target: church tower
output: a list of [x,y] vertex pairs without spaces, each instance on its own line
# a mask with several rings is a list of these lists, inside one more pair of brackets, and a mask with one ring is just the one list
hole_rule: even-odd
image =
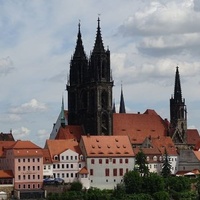
[[181,146],[186,144],[187,142],[186,131],[187,133],[187,112],[185,103],[185,99],[182,99],[182,93],[181,88],[180,77],[178,68],[177,66],[176,71],[175,79],[174,94],[170,100],[170,135],[175,144]]
[[[80,24],[79,22],[78,29],[77,41],[76,44],[75,51],[72,57],[70,64],[70,71],[69,80],[67,85],[68,97],[68,121],[69,125],[81,125],[82,123],[81,119],[84,117],[86,110],[87,97],[85,96],[81,96],[86,83],[87,78],[88,64],[88,60],[83,47],[81,33],[80,28]],[[80,96],[82,100],[80,103]]]
[[70,64],[70,78],[69,82],[67,86],[68,94],[68,119],[69,125],[82,125],[84,129],[86,134],[97,135],[112,135],[112,126],[113,122],[112,109],[112,93],[113,81],[111,77],[110,60],[110,51],[104,49],[100,26],[100,20],[98,17],[98,23],[96,37],[94,47],[89,59],[86,57],[82,43],[80,28],[80,23],[79,25],[76,48]]

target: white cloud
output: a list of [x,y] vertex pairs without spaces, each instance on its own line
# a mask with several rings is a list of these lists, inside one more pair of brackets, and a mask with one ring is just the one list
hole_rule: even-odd
[[10,57],[5,57],[7,58],[1,58],[0,61],[0,77],[2,75],[6,75],[12,71],[14,69],[12,59],[11,61]]
[[47,106],[43,103],[39,102],[35,99],[31,99],[33,100],[30,100],[30,102],[22,104],[21,106],[13,108],[11,110],[12,113],[16,113],[20,114],[34,112],[41,112],[47,110]]
[[15,140],[19,139],[23,139],[28,137],[30,133],[30,130],[27,128],[22,126],[21,128],[17,129],[13,129],[12,132],[15,139]]

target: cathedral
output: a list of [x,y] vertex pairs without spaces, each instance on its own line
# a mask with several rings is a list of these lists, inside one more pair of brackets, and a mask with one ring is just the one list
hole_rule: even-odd
[[190,130],[187,129],[187,111],[184,98],[182,98],[182,94],[180,76],[178,66],[176,69],[175,78],[174,93],[170,99],[170,121],[163,119],[152,109],[148,109],[143,113],[126,113],[125,104],[122,86],[121,88],[121,92],[119,113],[116,113],[115,106],[113,102],[113,98],[112,91],[114,84],[111,71],[110,53],[109,49],[104,48],[100,24],[100,20],[98,17],[97,29],[93,49],[89,56],[85,53],[82,39],[80,23],[78,25],[78,31],[75,49],[70,62],[70,66],[69,79],[66,88],[68,95],[68,110],[64,110],[64,104],[62,100],[61,112],[56,123],[54,124],[50,139],[61,139],[76,138],[78,141],[82,135],[128,135],[133,146],[141,146],[145,139],[146,138],[151,138],[170,137],[176,146],[181,149],[185,149],[193,147],[199,138],[198,131]]

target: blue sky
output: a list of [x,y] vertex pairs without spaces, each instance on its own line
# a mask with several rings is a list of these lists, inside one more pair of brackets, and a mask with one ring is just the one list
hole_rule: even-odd
[[140,1],[134,0],[117,0],[113,1],[103,0],[87,0],[83,1],[73,0],[36,0],[32,1],[22,0],[0,0],[0,110],[0,132],[9,132],[11,128],[15,139],[30,140],[43,147],[45,140],[49,138],[50,133],[60,111],[62,94],[65,98],[65,106],[67,110],[67,95],[65,88],[69,71],[69,63],[75,47],[79,19],[81,23],[81,28],[83,43],[88,56],[93,47],[96,33],[98,15],[100,14],[102,35],[105,47],[109,46],[111,53],[111,65],[115,84],[113,92],[113,97],[117,105],[119,104],[120,86],[122,81],[127,112],[143,112],[147,109],[154,109],[161,117],[169,119],[169,100],[174,89],[175,68],[178,64],[181,78],[183,96],[186,100],[188,115],[188,127],[200,129],[199,117],[200,109],[200,92],[199,88],[200,82],[200,28],[199,24],[200,18],[200,0],[144,0]]

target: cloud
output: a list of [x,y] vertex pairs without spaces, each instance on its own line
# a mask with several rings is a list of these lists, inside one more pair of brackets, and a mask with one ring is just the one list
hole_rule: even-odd
[[3,122],[14,122],[21,121],[21,117],[17,114],[5,114],[0,116],[0,121]]
[[40,130],[39,129],[37,135],[39,139],[44,140],[48,138],[49,138],[50,134],[47,130],[43,129]]
[[12,132],[15,139],[19,139],[26,138],[29,136],[30,132],[31,131],[27,128],[22,126],[21,128],[17,129],[13,129]]
[[0,61],[0,77],[2,75],[6,75],[12,72],[13,70],[14,69],[12,59],[11,61],[10,57],[5,57],[7,58],[1,58]]
[[30,100],[30,102],[22,104],[22,105],[18,107],[13,108],[12,107],[10,111],[13,113],[20,114],[35,112],[41,112],[47,110],[47,106],[43,103],[39,102],[35,99],[31,99],[33,100]]

